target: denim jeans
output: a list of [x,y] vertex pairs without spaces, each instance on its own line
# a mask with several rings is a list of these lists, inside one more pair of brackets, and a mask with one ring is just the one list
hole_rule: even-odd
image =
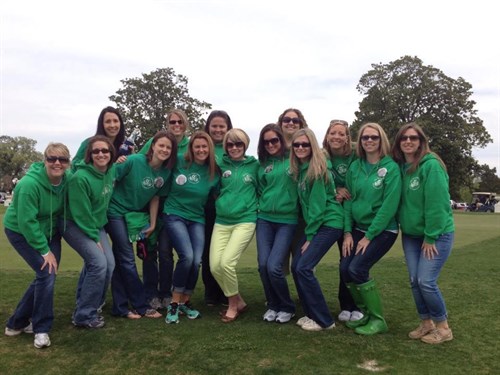
[[340,275],[340,261],[342,260],[342,256],[343,236],[337,242],[340,257],[339,258],[339,277],[338,294],[338,298],[341,311],[345,310],[350,312],[355,311],[360,311],[358,306],[355,303],[352,296],[345,283]]
[[454,232],[443,234],[436,239],[435,245],[438,252],[433,259],[427,259],[422,251],[423,237],[413,237],[403,234],[402,241],[405,256],[410,280],[411,289],[420,319],[431,319],[437,322],[443,321],[447,319],[447,313],[445,303],[437,283],[441,270],[450,254],[454,240]]
[[108,223],[105,228],[111,238],[113,251],[115,259],[115,269],[112,277],[111,286],[113,301],[112,314],[119,316],[126,316],[129,310],[129,301],[132,306],[139,314],[143,315],[149,307],[146,303],[144,288],[138,273],[135,261],[135,254],[133,244],[129,241],[127,227],[124,217],[108,217]]
[[[56,272],[49,273],[49,267],[47,266],[41,271],[44,260],[40,253],[29,245],[24,236],[18,233],[5,228],[5,233],[7,238],[14,248],[32,269],[35,273],[35,278],[23,295],[14,312],[5,325],[12,329],[19,330],[29,325],[31,319],[34,333],[49,333],[52,327],[54,318],[53,307],[54,288],[56,277]],[[57,232],[48,245],[60,266],[61,250],[61,237]]]
[[292,262],[292,272],[298,293],[305,315],[312,319],[323,328],[330,326],[335,322],[330,312],[319,283],[314,273],[314,269],[323,257],[337,240],[343,235],[343,230],[324,226],[321,226],[310,242],[306,251],[302,252],[301,247],[306,241],[305,236],[295,251]]
[[158,236],[157,249],[149,249],[147,259],[142,260],[143,280],[146,299],[148,301],[156,297],[161,299],[172,297],[172,281],[174,264],[173,249],[169,239],[168,234],[164,225],[163,224]]
[[343,257],[340,263],[340,271],[342,279],[345,283],[351,282],[357,284],[362,284],[369,281],[369,271],[373,266],[377,262],[388,252],[394,243],[398,234],[388,231],[384,231],[371,240],[364,253],[355,255],[357,243],[364,237],[365,233],[359,230],[355,229],[352,231],[353,243],[353,248],[350,255]]
[[107,235],[103,228],[99,232],[102,249],[98,247],[96,242],[83,233],[76,223],[70,220],[66,220],[66,229],[63,234],[63,237],[66,241],[84,260],[84,265],[77,285],[76,307],[73,316],[73,321],[77,324],[87,324],[98,318],[97,310],[104,300],[113,272],[115,266],[115,262],[111,246]]
[[259,273],[263,286],[268,308],[277,312],[281,311],[291,313],[295,313],[295,305],[291,298],[288,285],[284,271],[284,262],[288,259],[289,251],[289,247],[292,241],[297,225],[291,224],[274,223],[266,220],[258,219],[256,229],[257,256]]
[[162,218],[173,247],[178,255],[178,260],[174,271],[172,284],[174,292],[183,294],[192,295],[198,278],[205,238],[204,224],[197,222],[188,220],[176,215],[171,215],[163,214]]

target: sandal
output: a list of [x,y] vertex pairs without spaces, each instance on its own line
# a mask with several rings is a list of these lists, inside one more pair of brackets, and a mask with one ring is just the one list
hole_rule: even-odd
[[223,315],[221,318],[221,321],[224,323],[230,323],[235,321],[239,316],[239,312],[238,311],[234,317],[228,317],[227,315]]
[[152,309],[147,309],[143,316],[149,318],[154,318],[152,319],[161,318],[162,316],[162,314],[157,311],[158,310]]
[[126,315],[124,316],[128,319],[136,320],[141,318],[141,314],[140,316],[135,310],[131,311],[128,311]]

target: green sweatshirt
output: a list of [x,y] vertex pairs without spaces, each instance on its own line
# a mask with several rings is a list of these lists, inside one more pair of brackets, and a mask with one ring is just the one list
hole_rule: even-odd
[[177,164],[173,173],[170,191],[164,205],[163,213],[176,215],[188,220],[205,224],[205,215],[204,208],[210,194],[215,194],[221,177],[217,174],[210,180],[209,169],[207,165],[200,165],[192,162],[189,167],[186,161],[182,160],[177,160]]
[[[306,178],[309,162],[300,165],[298,180],[298,194],[304,220],[306,224],[305,231],[306,238],[309,242],[316,235],[321,226],[325,226],[342,230],[344,225],[343,221],[344,219],[342,206],[335,199],[335,184],[331,177],[327,183],[323,179],[315,180],[311,183]],[[329,170],[332,165],[328,162]]]
[[120,217],[131,211],[137,211],[146,210],[149,202],[155,196],[167,196],[170,185],[171,170],[163,167],[156,170],[151,167],[148,162],[145,155],[141,154],[134,154],[128,156],[124,163],[116,164],[116,179],[114,191],[111,200],[108,211],[108,216],[115,217]]
[[402,233],[412,236],[424,237],[424,241],[432,245],[440,235],[445,233],[454,232],[454,227],[453,216],[449,202],[450,198],[448,187],[449,183],[449,179],[445,170],[433,154],[427,154],[421,160],[417,169],[411,174],[406,173],[407,166],[402,166],[403,179],[402,184],[403,185],[401,202],[398,214]]
[[48,244],[56,230],[57,219],[61,216],[66,216],[66,191],[69,172],[67,172],[58,186],[52,186],[50,182],[43,162],[36,162],[31,165],[26,175],[20,179],[14,190],[13,199],[4,216],[4,227],[24,236],[29,245],[43,255],[47,254],[50,250]]
[[297,224],[299,211],[297,185],[290,170],[290,162],[288,158],[276,158],[272,157],[258,167],[258,189],[259,201],[258,218],[272,222],[288,224]]
[[[189,138],[185,136],[184,136],[180,142],[178,143],[177,156],[178,159],[184,159],[184,155],[187,150],[189,142]],[[140,150],[140,151],[137,153],[146,155],[150,148],[153,140],[152,136]]]
[[329,157],[332,165],[332,172],[334,177],[335,187],[345,187],[345,182],[348,169],[352,162],[357,159],[356,152],[353,150],[350,155],[346,156],[335,156]]
[[255,223],[257,218],[257,171],[259,167],[258,161],[252,156],[246,156],[244,160],[240,161],[233,161],[225,154],[220,165],[221,173],[220,192],[216,202],[216,223],[227,225],[232,225],[242,223]]
[[107,211],[110,199],[112,194],[115,175],[114,164],[104,173],[96,169],[92,164],[87,164],[82,162],[77,165],[77,171],[73,174],[68,183],[68,191],[69,213],[68,218],[75,222],[78,227],[90,238],[96,242],[100,242],[99,232],[107,222]]
[[396,216],[401,194],[401,174],[398,166],[390,156],[385,156],[375,165],[368,165],[364,159],[357,159],[351,164],[346,177],[346,186],[350,193],[352,198],[344,202],[344,209],[345,215],[344,232],[352,232],[353,225],[358,229],[366,232],[365,235],[370,241],[385,230],[397,231],[398,227],[395,216]]
[[85,152],[87,148],[90,138],[86,138],[81,144],[75,155],[72,160],[71,169],[72,172],[76,172],[77,164],[79,164],[84,161],[85,157]]
[[222,161],[225,151],[223,147],[223,142],[214,144],[214,151],[217,165],[221,165],[220,164]]

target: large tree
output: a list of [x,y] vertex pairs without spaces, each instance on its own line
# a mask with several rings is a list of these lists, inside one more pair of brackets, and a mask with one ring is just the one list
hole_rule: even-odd
[[43,160],[43,154],[35,150],[35,147],[38,141],[24,137],[12,137],[3,135],[5,136],[0,136],[0,184],[4,190],[12,190],[12,179],[16,178],[19,179],[26,173],[30,165],[34,162]]
[[414,121],[422,126],[430,140],[431,148],[442,157],[447,166],[450,179],[450,192],[453,197],[459,197],[460,186],[472,186],[472,170],[478,166],[471,153],[474,147],[484,147],[492,140],[475,108],[475,101],[471,100],[472,86],[461,77],[454,79],[447,76],[440,70],[431,66],[427,66],[417,57],[406,56],[387,64],[372,64],[372,69],[362,76],[356,88],[364,97],[360,104],[353,127],[353,133],[365,122],[376,122],[383,126],[391,141],[401,125]]
[[479,165],[478,171],[476,173],[476,177],[478,177],[479,183],[476,189],[477,191],[492,192],[500,194],[500,177],[497,176],[496,168],[490,168],[487,164]]
[[176,74],[172,68],[161,68],[149,73],[145,73],[139,78],[128,78],[120,81],[124,86],[108,99],[113,101],[124,118],[127,134],[136,127],[140,129],[142,136],[138,143],[142,144],[164,127],[165,117],[168,112],[173,109],[181,109],[186,113],[192,127],[196,130],[204,126],[203,118],[212,105],[189,96],[188,87],[188,79],[182,75]]

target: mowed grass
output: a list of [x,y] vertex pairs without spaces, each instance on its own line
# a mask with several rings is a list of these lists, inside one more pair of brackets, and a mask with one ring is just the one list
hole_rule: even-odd
[[[34,350],[32,335],[0,338],[0,374],[149,374],[158,372],[172,374],[364,374],[374,372],[396,374],[500,374],[498,334],[500,326],[497,319],[500,252],[500,214],[456,213],[455,218],[457,229],[454,250],[442,273],[440,284],[448,306],[450,323],[456,340],[437,346],[432,346],[408,339],[406,334],[418,324],[399,239],[392,250],[373,269],[372,275],[379,284],[389,328],[389,333],[372,337],[360,337],[339,323],[333,331],[313,333],[303,331],[293,323],[283,325],[263,322],[261,317],[266,307],[256,264],[256,252],[254,242],[247,250],[239,265],[240,291],[250,306],[249,311],[232,324],[223,324],[218,317],[220,307],[208,308],[202,304],[203,286],[200,279],[193,301],[203,314],[203,318],[193,321],[184,319],[177,325],[166,325],[162,319],[133,321],[109,316],[111,296],[105,309],[106,326],[100,330],[92,331],[73,328],[70,321],[78,275],[82,261],[71,248],[65,247],[56,285],[54,326],[51,334],[52,346],[44,350]],[[0,320],[6,321],[34,275],[6,240],[2,230],[0,237]],[[335,246],[317,267],[317,275],[332,312],[338,314],[337,288],[338,280],[338,251]],[[293,282],[288,278],[292,294],[296,298]],[[299,303],[297,317],[302,316]]]

